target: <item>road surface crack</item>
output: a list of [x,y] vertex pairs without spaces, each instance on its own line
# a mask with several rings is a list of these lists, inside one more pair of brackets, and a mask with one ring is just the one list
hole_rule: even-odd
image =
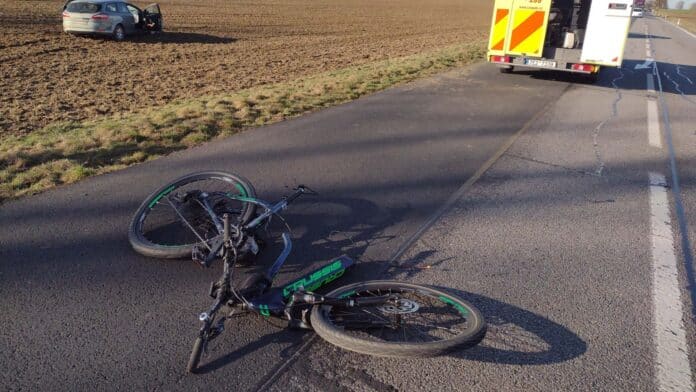
[[[679,92],[682,98],[692,104],[696,105],[696,101],[694,101],[687,97],[685,93],[681,90],[679,83],[672,79],[666,71],[663,71],[663,75],[673,84],[676,91]],[[679,68],[677,65],[677,73],[681,76],[685,78],[691,83],[693,84],[690,79],[689,79],[683,75],[679,74]]]
[[596,171],[590,171],[572,168],[565,166],[549,162],[539,160],[532,158],[519,155],[511,153],[507,153],[506,156],[522,160],[540,164],[565,170],[584,175],[596,177],[601,177],[601,174],[596,173]]
[[602,156],[602,153],[599,141],[600,133],[606,123],[618,116],[618,103],[622,100],[623,96],[621,91],[616,82],[624,78],[624,73],[622,68],[618,68],[620,75],[612,80],[612,85],[614,88],[617,96],[612,104],[612,111],[610,116],[595,127],[593,134],[593,147],[597,163],[597,166],[594,172],[595,176],[601,176],[606,166]]

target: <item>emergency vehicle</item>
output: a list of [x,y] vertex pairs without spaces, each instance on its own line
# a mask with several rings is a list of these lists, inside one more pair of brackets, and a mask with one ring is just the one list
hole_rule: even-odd
[[627,41],[633,5],[633,0],[495,0],[487,55],[488,61],[501,66],[501,72],[510,72],[515,68],[549,69],[588,74],[597,74],[601,66],[621,67],[625,46]]

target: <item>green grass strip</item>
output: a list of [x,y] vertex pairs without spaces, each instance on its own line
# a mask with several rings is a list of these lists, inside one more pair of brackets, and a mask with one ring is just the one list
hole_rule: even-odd
[[383,89],[454,67],[462,66],[484,58],[485,43],[477,42],[445,48],[433,52],[361,65],[316,75],[289,82],[259,86],[227,94],[174,101],[170,104],[130,114],[120,114],[96,120],[55,123],[27,135],[0,137],[0,201],[39,192],[60,184],[72,183],[91,175],[113,171],[217,138],[231,135],[243,129],[273,123],[311,111],[340,104]]

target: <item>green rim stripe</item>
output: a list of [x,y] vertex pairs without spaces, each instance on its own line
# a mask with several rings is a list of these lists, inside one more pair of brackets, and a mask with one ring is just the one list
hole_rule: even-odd
[[148,206],[150,209],[154,207],[154,205],[158,203],[161,198],[162,198],[169,193],[175,188],[175,185],[172,185],[172,186],[166,189],[154,198],[152,202]]
[[449,298],[448,298],[444,296],[439,296],[438,298],[442,301],[455,307],[462,315],[467,316],[469,315],[469,312],[465,307]]
[[226,195],[232,199],[240,201],[253,203],[257,201],[257,199],[249,197],[236,195],[233,194],[228,192]]
[[345,298],[350,296],[356,293],[356,291],[354,290],[350,290],[352,291],[349,291],[340,295],[339,298]]
[[241,195],[245,197],[249,195],[248,194],[244,188],[240,183],[235,182],[235,186],[239,191]]

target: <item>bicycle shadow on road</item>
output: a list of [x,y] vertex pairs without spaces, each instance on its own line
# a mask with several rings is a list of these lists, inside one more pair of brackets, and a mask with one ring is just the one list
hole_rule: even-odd
[[[446,291],[453,292],[470,302],[482,312],[488,326],[486,337],[480,344],[472,348],[451,354],[455,358],[500,364],[539,365],[564,362],[583,355],[587,350],[587,343],[571,330],[543,316],[524,309],[483,295],[443,286],[434,286]],[[426,276],[418,279],[418,275],[426,271],[437,269],[439,273],[450,274],[454,271],[447,268],[448,262],[454,257],[435,257],[437,251],[430,249],[421,251],[389,269],[390,277],[396,280],[413,281],[432,280]]]
[[450,354],[454,357],[469,360],[502,364],[527,365],[540,365],[564,362],[579,357],[587,351],[587,343],[569,329],[547,318],[524,309],[483,295],[442,287],[441,288],[455,293],[474,304],[483,314],[488,326],[488,330],[485,338],[480,344],[470,349]]
[[[341,197],[336,195],[322,194],[318,197],[301,199],[283,214],[284,219],[288,222],[292,230],[293,250],[274,285],[279,286],[286,278],[281,275],[289,274],[294,275],[311,270],[336,257],[346,253],[359,265],[373,262],[366,253],[371,247],[394,240],[395,236],[384,231],[403,219],[408,210],[407,208],[381,208],[367,199]],[[282,249],[282,242],[280,238],[280,230],[285,228],[276,222],[275,227],[263,237],[272,239],[269,247],[262,252],[255,270],[260,273],[270,266]],[[363,268],[352,267],[347,274],[353,277],[357,275]],[[345,285],[349,279],[342,278],[338,284]]]
[[[273,333],[263,335],[242,346],[230,351],[234,343],[234,334],[221,335],[219,342],[214,341],[218,349],[214,351],[221,353],[218,356],[210,355],[206,359],[205,353],[201,360],[201,364],[196,373],[201,374],[205,374],[213,372],[247,356],[261,349],[270,347],[274,345],[288,345],[276,354],[282,358],[287,358],[296,353],[306,340],[301,338],[312,331],[300,330],[290,330],[284,327],[280,328],[282,320],[274,320],[273,323],[278,323],[279,329]],[[250,314],[241,317],[241,321],[235,326],[229,329],[240,328],[248,328],[256,323],[263,323],[261,316]]]

